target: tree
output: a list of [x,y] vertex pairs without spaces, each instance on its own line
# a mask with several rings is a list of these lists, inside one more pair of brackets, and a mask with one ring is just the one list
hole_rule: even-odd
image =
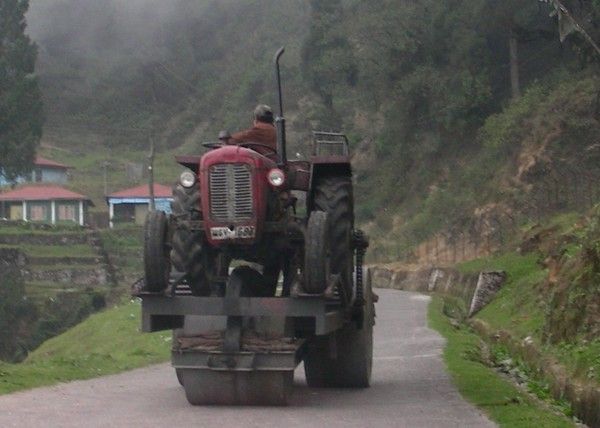
[[26,353],[23,348],[22,343],[23,338],[21,334],[24,326],[35,316],[35,310],[29,301],[25,300],[25,292],[23,278],[20,269],[22,255],[18,251],[10,250],[5,250],[4,252],[0,251],[0,271],[3,273],[0,276],[0,360],[7,361],[17,361],[23,359]]
[[25,17],[29,4],[28,0],[1,0],[0,5],[0,170],[6,178],[12,179],[31,170],[35,152],[42,134],[43,116],[42,101],[37,79],[34,74],[37,51],[36,46],[25,33],[26,24]]
[[334,93],[341,88],[345,91],[348,86],[352,87],[356,84],[357,70],[353,49],[347,37],[339,23],[343,21],[343,14],[344,10],[341,0],[332,0],[325,2],[318,0],[311,0],[311,23],[310,32],[302,47],[302,65],[306,81],[311,89],[319,96],[325,109],[320,115],[321,126],[335,127],[339,125],[340,119],[334,108]]
[[508,59],[511,96],[514,100],[521,96],[522,76],[520,65],[522,61],[520,51],[524,44],[542,39],[551,40],[553,35],[547,26],[547,19],[550,9],[535,1],[509,0],[500,1],[494,0],[486,0],[486,6],[484,14],[488,21],[484,17],[482,20],[486,25],[489,37],[499,37],[505,40],[505,45],[508,49]]

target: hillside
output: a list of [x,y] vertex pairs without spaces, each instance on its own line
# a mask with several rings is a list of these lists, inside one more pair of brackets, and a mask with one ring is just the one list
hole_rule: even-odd
[[[462,0],[451,3],[335,0],[326,4],[305,0],[233,2],[151,2],[153,7],[143,8],[137,3],[54,0],[32,1],[28,29],[40,48],[38,69],[48,116],[40,152],[74,166],[72,185],[93,198],[99,210],[105,210],[103,194],[142,181],[150,138],[159,148],[155,169],[157,181],[168,185],[179,174],[172,155],[201,151],[200,142],[214,139],[219,129],[235,130],[249,125],[252,106],[260,101],[275,104],[271,55],[282,44],[289,50],[284,59],[285,100],[293,152],[305,157],[310,129],[344,129],[351,137],[355,154],[357,215],[374,238],[373,260],[419,259],[419,245],[460,248],[469,258],[489,251],[517,225],[577,205],[594,203],[595,197],[587,188],[599,172],[593,161],[597,123],[595,63],[586,42],[576,34],[559,44],[556,18],[548,18],[552,7],[534,3],[520,9],[483,0]],[[577,17],[595,17],[597,10],[594,2],[568,2]],[[491,241],[486,249],[473,243],[484,239]],[[518,45],[517,55],[509,49],[511,39]],[[596,30],[586,24],[593,37]]]
[[[583,212],[598,202],[600,196],[595,185],[600,175],[598,164],[599,148],[596,137],[600,128],[597,106],[597,96],[600,84],[596,77],[580,71],[575,79],[568,79],[565,74],[559,74],[553,79],[531,86],[519,100],[511,103],[503,111],[488,117],[476,134],[477,147],[448,161],[444,174],[429,185],[414,204],[400,204],[400,211],[379,212],[372,223],[371,230],[379,244],[377,256],[392,261],[402,258],[409,261],[449,264],[491,253],[509,242],[522,225],[542,222],[557,213],[573,211]],[[377,186],[379,192],[371,193],[373,198],[384,197],[389,187]]]

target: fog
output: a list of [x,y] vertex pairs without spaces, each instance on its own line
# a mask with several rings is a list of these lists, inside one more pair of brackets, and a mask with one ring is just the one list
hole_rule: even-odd
[[161,47],[161,41],[165,31],[169,31],[176,22],[191,12],[197,13],[207,2],[145,0],[31,0],[28,16],[28,33],[39,44],[41,61],[67,52],[71,55],[83,57],[93,54],[103,56],[110,51],[110,57],[121,55],[137,57],[153,54]]

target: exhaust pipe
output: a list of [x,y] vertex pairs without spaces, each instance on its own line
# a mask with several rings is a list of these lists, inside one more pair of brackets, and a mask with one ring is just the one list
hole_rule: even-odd
[[286,134],[285,121],[283,111],[283,105],[280,70],[279,60],[285,51],[285,47],[281,47],[276,53],[274,59],[276,70],[276,81],[278,94],[279,112],[275,119],[275,123],[277,135],[277,163],[279,167],[283,167],[287,164],[286,145]]

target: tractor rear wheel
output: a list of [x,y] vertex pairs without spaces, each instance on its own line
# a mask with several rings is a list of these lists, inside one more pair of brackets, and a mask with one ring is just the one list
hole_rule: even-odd
[[373,327],[375,323],[375,317],[374,298],[371,286],[371,276],[368,269],[363,291],[364,301],[362,321],[361,329],[355,321],[348,324],[336,333],[336,341],[338,357],[336,363],[333,368],[335,380],[334,382],[337,387],[356,388],[366,388],[370,386],[372,368],[373,352]]
[[144,228],[144,263],[145,285],[146,289],[151,292],[162,292],[168,287],[171,267],[169,259],[168,223],[164,212],[160,211],[151,211],[146,218]]
[[348,302],[352,299],[353,281],[353,260],[352,237],[354,222],[352,182],[350,177],[342,176],[330,176],[321,178],[317,181],[314,191],[314,209],[328,213],[329,230],[328,235],[328,242],[330,254],[329,270],[332,275],[339,274],[340,282]]
[[307,344],[307,347],[303,362],[304,362],[304,369],[307,385],[314,388],[334,387],[335,375],[334,370],[335,360],[330,358],[329,341],[332,339],[328,336],[320,336],[312,338]]
[[202,233],[190,230],[190,221],[201,220],[200,201],[200,189],[198,185],[191,188],[186,188],[177,183],[173,190],[172,213],[176,220],[175,227],[172,238],[171,262],[178,271],[186,274],[188,284],[193,295],[200,296],[210,295],[210,284],[208,272],[209,259]]
[[[374,297],[372,292],[370,275],[368,270],[363,293],[365,302],[363,309],[363,319],[362,326],[358,326],[354,320],[330,336],[318,336],[313,338],[308,342],[304,360],[304,369],[308,387],[327,388],[365,388],[370,386],[373,355],[373,328],[375,321]],[[335,355],[333,359],[330,350],[330,341],[335,341]]]

